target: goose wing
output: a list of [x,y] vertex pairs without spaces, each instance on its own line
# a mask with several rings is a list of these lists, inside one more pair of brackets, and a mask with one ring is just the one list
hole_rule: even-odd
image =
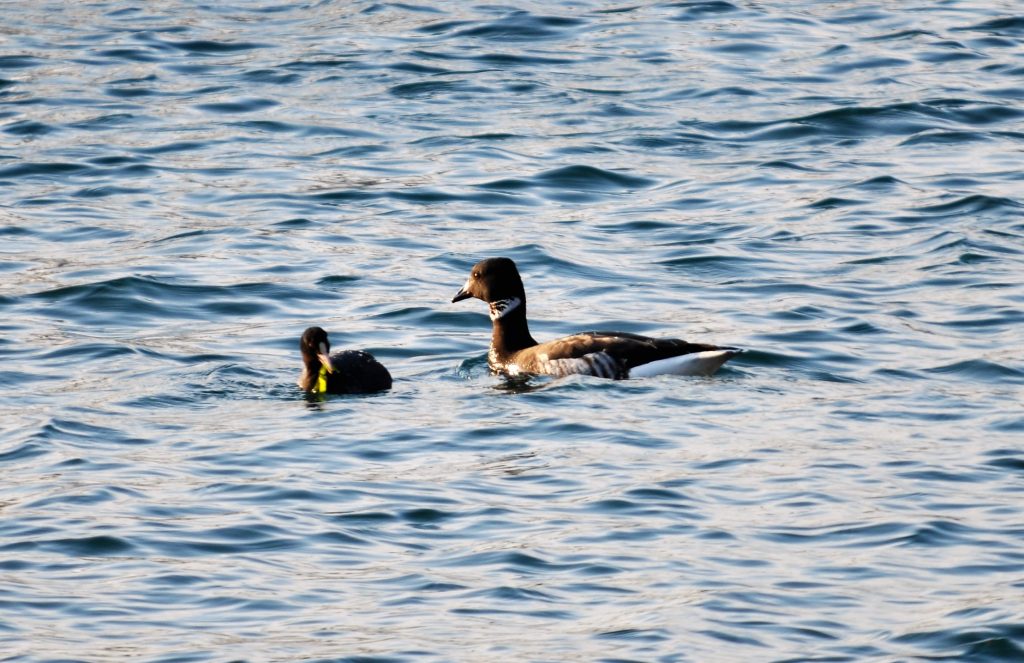
[[580,333],[531,347],[517,354],[515,361],[521,371],[555,375],[584,374],[616,379],[628,377],[631,369],[644,364],[681,355],[719,349],[715,345],[691,343],[678,339],[657,339],[635,334],[620,332],[593,331]]

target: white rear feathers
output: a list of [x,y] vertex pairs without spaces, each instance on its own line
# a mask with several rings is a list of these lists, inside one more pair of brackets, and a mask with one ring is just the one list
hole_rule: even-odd
[[651,362],[633,367],[629,372],[629,378],[646,377],[669,374],[688,376],[710,376],[739,351],[731,349],[720,350],[709,350],[681,355]]

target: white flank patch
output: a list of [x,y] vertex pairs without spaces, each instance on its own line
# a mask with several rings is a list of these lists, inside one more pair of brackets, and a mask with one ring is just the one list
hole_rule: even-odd
[[647,363],[632,368],[629,373],[629,378],[648,377],[667,374],[690,376],[708,376],[714,373],[729,359],[738,353],[734,350],[709,350],[672,357]]
[[541,361],[540,366],[544,373],[560,377],[575,374],[588,375],[605,378],[614,379],[618,372],[618,365],[614,359],[604,352],[595,352],[582,356],[584,357]]
[[494,301],[489,303],[489,307],[490,317],[492,321],[499,319],[519,306],[521,302],[520,298],[512,297],[512,298]]

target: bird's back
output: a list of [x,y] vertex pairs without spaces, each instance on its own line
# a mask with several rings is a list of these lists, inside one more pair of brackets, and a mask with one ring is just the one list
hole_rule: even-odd
[[694,343],[672,338],[660,339],[624,332],[593,331],[580,333],[527,348],[514,354],[510,361],[521,371],[556,375],[585,374],[608,378],[619,379],[629,377],[635,368],[679,356],[724,349],[713,345]]
[[348,394],[355,393],[370,393],[390,389],[392,385],[392,379],[389,371],[369,353],[357,350],[349,350],[331,354],[331,360],[335,371],[326,376],[328,393]]

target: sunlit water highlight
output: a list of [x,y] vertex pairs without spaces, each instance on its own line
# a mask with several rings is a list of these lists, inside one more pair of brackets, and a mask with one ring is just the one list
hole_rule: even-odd
[[[347,2],[271,3],[5,3],[0,38],[0,471],[0,660],[698,660],[1020,660],[1024,655],[1024,313],[1024,10],[1017,2],[831,3],[678,2],[623,4],[598,2],[486,5]],[[478,258],[513,256],[526,278],[533,332],[540,340],[595,327],[737,345],[749,350],[711,379],[662,377],[621,383],[579,378],[508,384],[485,370],[489,322],[480,302],[448,303]],[[370,349],[397,379],[390,394],[309,402],[296,390],[298,334],[311,323],[327,327],[336,346]]]

